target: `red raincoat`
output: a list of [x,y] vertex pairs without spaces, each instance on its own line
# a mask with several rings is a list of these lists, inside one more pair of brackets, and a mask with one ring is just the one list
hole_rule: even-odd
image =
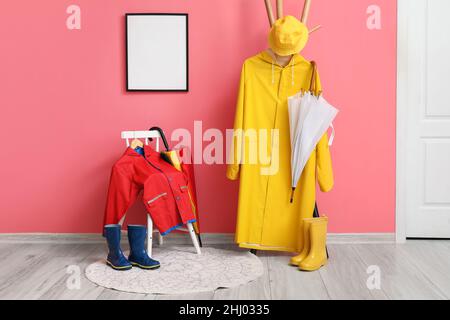
[[107,200],[104,221],[105,225],[119,223],[128,209],[136,200],[139,193],[143,189],[143,202],[154,223],[155,227],[164,235],[188,222],[195,222],[195,216],[191,204],[188,189],[189,178],[184,173],[177,170],[170,164],[163,160],[158,152],[154,151],[150,146],[144,146],[145,158],[129,147],[122,156],[113,166]]

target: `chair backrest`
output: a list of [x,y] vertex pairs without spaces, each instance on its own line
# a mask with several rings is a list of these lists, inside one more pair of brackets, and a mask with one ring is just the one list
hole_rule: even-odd
[[128,148],[130,145],[130,141],[134,140],[135,139],[143,139],[145,140],[145,144],[148,145],[149,143],[149,139],[155,139],[155,149],[158,153],[160,150],[160,140],[161,136],[159,132],[155,130],[149,131],[151,130],[148,130],[144,131],[125,131],[121,132],[121,138],[125,140]]

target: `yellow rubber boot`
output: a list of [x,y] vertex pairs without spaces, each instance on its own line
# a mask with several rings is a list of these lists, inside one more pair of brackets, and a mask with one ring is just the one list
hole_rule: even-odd
[[304,260],[309,254],[310,250],[310,233],[309,235],[311,223],[315,221],[325,220],[328,221],[328,217],[320,217],[318,218],[306,218],[302,220],[303,222],[303,230],[302,234],[303,238],[303,249],[300,254],[292,258],[291,259],[290,264],[294,266],[298,266],[300,262]]
[[299,263],[299,269],[303,271],[314,271],[318,270],[327,263],[326,243],[328,219],[326,217],[323,219],[315,219],[315,221],[311,222],[309,229],[310,241],[310,251],[308,255],[304,260]]
[[303,249],[300,253],[300,254],[296,256],[291,258],[290,263],[290,264],[294,266],[298,266],[300,262],[304,260],[308,255],[310,250],[310,241],[309,230],[311,223],[314,219],[315,218],[306,218],[302,220],[303,224],[302,236],[303,238]]

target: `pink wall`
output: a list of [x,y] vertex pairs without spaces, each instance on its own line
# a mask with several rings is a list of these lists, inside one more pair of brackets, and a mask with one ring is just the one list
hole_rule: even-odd
[[[265,49],[268,28],[262,0],[119,0],[56,0],[34,1],[15,0],[0,2],[0,99],[1,103],[0,134],[2,141],[0,175],[0,232],[100,232],[110,168],[125,148],[119,136],[121,130],[144,129],[158,124],[170,133],[175,127],[192,129],[194,120],[203,120],[203,128],[217,128],[224,130],[232,126],[240,68],[244,59]],[[320,196],[319,203],[322,211],[331,217],[331,232],[392,232],[394,228],[395,206],[395,154],[396,2],[391,0],[314,0],[310,25],[323,24],[323,29],[313,35],[304,55],[318,62],[327,98],[342,109],[336,124],[337,136],[333,150],[336,184],[333,193]],[[129,93],[125,92],[124,29],[125,12],[186,12],[190,14],[190,93]],[[205,232],[234,232],[238,184],[225,180],[225,166],[203,166],[198,167],[197,176],[203,227]],[[69,4],[78,4],[82,11],[82,30],[70,31],[65,27],[66,9]],[[372,3],[382,8],[382,31],[369,31],[366,26],[366,9]],[[300,1],[286,0],[286,12],[299,15]],[[142,211],[134,209],[130,220],[142,221]]]

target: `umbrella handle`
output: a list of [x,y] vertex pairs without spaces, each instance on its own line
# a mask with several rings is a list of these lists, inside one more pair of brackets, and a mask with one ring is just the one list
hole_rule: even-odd
[[297,188],[292,188],[291,196],[290,201],[291,205],[292,204],[294,200],[294,196],[295,190]]
[[312,73],[310,85],[309,90],[311,93],[315,94],[316,90],[316,84],[317,68],[317,64],[315,61],[311,61]]
[[159,127],[153,127],[148,130],[150,131],[158,131],[160,135],[166,149],[166,151],[168,151],[170,150],[169,145],[166,138],[163,130]]
[[317,202],[315,202],[315,205],[313,213],[313,217],[315,218],[319,218],[320,216],[317,204]]

